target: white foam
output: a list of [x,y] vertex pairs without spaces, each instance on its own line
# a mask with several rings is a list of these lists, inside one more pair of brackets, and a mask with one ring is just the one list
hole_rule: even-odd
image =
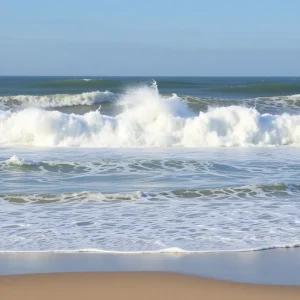
[[[255,102],[256,104],[257,102],[260,103],[262,105],[269,105],[271,109],[275,107],[291,108],[298,109],[299,109],[300,94],[294,94],[296,95],[282,96],[264,97],[260,97],[253,99]],[[246,105],[249,100],[246,100],[245,103]]]
[[158,250],[130,251],[126,251],[108,250],[97,248],[86,248],[70,250],[66,249],[58,250],[25,250],[26,251],[21,250],[17,251],[11,250],[0,250],[0,253],[90,253],[113,254],[129,255],[140,254],[170,254],[168,255],[177,254],[175,255],[184,254],[200,254],[215,253],[250,252],[272,250],[279,249],[283,249],[300,248],[300,243],[294,244],[284,244],[272,245],[263,247],[251,248],[245,248],[230,250],[221,250],[223,249],[218,250],[214,249],[210,250],[186,250],[178,247],[164,248]]
[[12,156],[7,160],[5,162],[10,165],[20,166],[27,165],[37,165],[40,163],[29,160],[27,160],[20,158],[15,155],[14,155]]
[[300,145],[300,115],[294,115],[284,114],[280,115],[260,114],[256,109],[238,106],[212,108],[197,115],[188,109],[187,103],[175,94],[170,97],[162,97],[155,86],[151,87],[141,87],[130,90],[119,99],[119,104],[123,106],[123,111],[115,117],[103,115],[99,110],[81,115],[63,113],[56,111],[47,111],[36,108],[28,108],[18,112],[0,111],[0,144],[5,145],[19,145],[73,147],[184,147],[257,146]]
[[296,94],[292,95],[282,96],[277,96],[271,97],[271,99],[276,100],[282,100],[289,101],[300,100],[300,94]]
[[92,92],[87,92],[79,94],[60,94],[39,96],[27,95],[8,96],[4,97],[0,97],[0,102],[5,103],[16,103],[20,105],[27,106],[31,106],[44,108],[51,107],[59,107],[81,105],[91,105],[101,103],[107,101],[113,100],[116,96],[115,94],[108,91],[103,92],[97,91]]

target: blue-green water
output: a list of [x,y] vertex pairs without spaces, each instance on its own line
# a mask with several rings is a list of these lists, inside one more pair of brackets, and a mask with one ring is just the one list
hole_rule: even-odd
[[129,87],[141,85],[150,85],[154,79],[157,83],[161,94],[167,94],[176,93],[180,95],[186,95],[202,97],[236,98],[234,99],[244,98],[266,96],[283,96],[296,94],[300,94],[300,77],[6,77],[0,76],[0,96],[33,95],[74,94],[88,92],[92,92],[97,90],[102,91],[108,90],[114,93],[121,93]]
[[151,78],[129,77],[0,77],[0,251],[100,250],[133,252],[138,251],[202,251],[245,250],[298,245],[300,225],[299,147],[300,143],[300,78],[267,78],[157,77]]

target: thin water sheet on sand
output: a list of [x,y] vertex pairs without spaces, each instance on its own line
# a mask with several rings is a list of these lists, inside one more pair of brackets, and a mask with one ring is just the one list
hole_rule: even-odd
[[0,253],[0,275],[70,272],[98,272],[153,271],[179,273],[230,281],[259,284],[296,285],[300,286],[300,249],[290,248],[292,249],[280,249],[261,251],[239,252],[228,252],[193,254],[189,254],[183,253],[179,254],[163,253],[142,254],[90,253],[53,253],[49,252],[41,253]]
[[133,300],[144,299],[174,299],[204,299],[213,300],[217,299],[232,300],[241,299],[246,300],[255,299],[274,300],[281,299],[298,300],[300,295],[300,287],[268,286],[252,285],[215,281],[192,276],[163,273],[142,273],[71,273],[33,275],[7,276],[0,278],[0,290],[2,297],[7,300],[16,299],[29,299],[33,300],[42,299],[46,300],[59,299],[69,300],[90,299],[129,299]]

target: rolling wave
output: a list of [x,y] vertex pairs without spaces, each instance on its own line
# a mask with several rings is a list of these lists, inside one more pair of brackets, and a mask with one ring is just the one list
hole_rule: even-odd
[[122,172],[135,172],[138,170],[149,171],[157,171],[161,172],[163,170],[176,171],[180,170],[181,171],[212,170],[219,170],[219,168],[229,169],[232,171],[238,171],[234,167],[223,164],[208,162],[203,163],[196,160],[178,159],[164,160],[166,159],[139,159],[126,161],[126,160],[119,161],[118,159],[104,159],[89,161],[46,161],[48,160],[42,161],[25,159],[16,155],[13,155],[8,159],[0,161],[0,171],[8,167],[16,167],[30,169],[37,171],[37,169],[53,171],[58,171],[62,173],[68,173],[73,171],[78,173],[79,172],[85,173],[94,170],[98,173],[110,171],[110,173],[119,172],[122,170]]
[[[12,108],[38,107],[43,108],[53,108],[76,107],[80,108],[86,106],[86,113],[90,110],[92,106],[103,103],[115,101],[119,99],[122,99],[123,95],[119,95],[108,91],[102,92],[97,91],[93,92],[87,92],[79,94],[62,94],[38,96],[34,95],[18,95],[14,96],[0,97],[1,109],[4,110],[8,110]],[[223,107],[237,105],[239,106],[254,107],[261,112],[271,112],[276,111],[279,109],[289,110],[293,113],[293,109],[300,109],[300,94],[294,94],[296,95],[286,96],[261,97],[250,99],[233,100],[213,98],[203,98],[187,96],[182,96],[182,100],[186,101],[191,109],[197,112],[202,111],[204,112],[213,107]],[[161,96],[167,98],[171,96]],[[99,107],[95,107],[96,110]]]
[[75,87],[84,88],[88,88],[86,87],[95,88],[103,88],[107,89],[120,86],[120,82],[116,80],[103,79],[97,78],[76,78],[74,79],[52,80],[47,81],[36,84],[37,87],[54,88],[77,88]]
[[184,96],[183,99],[186,100],[191,108],[196,111],[206,111],[210,108],[215,107],[236,106],[240,106],[252,108],[256,108],[259,112],[264,113],[277,113],[281,111],[292,113],[294,114],[296,109],[299,113],[300,105],[300,94],[294,94],[296,95],[284,96],[260,97],[249,99],[240,99],[232,100],[228,99],[208,98],[204,98]]
[[91,192],[81,192],[79,193],[75,193],[53,194],[4,194],[0,195],[0,199],[6,202],[17,203],[29,203],[44,204],[57,202],[82,201],[84,202],[89,201],[95,202],[100,202],[113,201],[111,202],[120,201],[125,201],[136,200],[147,195],[140,192],[126,193],[116,193],[110,194]]
[[251,95],[276,95],[280,96],[296,94],[300,94],[300,84],[293,84],[273,83],[259,83],[255,84],[252,84],[236,86],[231,86],[212,88],[211,91],[226,93],[232,94]]
[[7,202],[18,203],[29,203],[44,204],[56,202],[82,202],[86,203],[87,201],[96,202],[110,202],[112,203],[122,201],[167,201],[171,199],[195,199],[208,201],[219,200],[240,200],[252,198],[255,202],[261,199],[271,199],[276,197],[276,199],[286,199],[286,197],[298,197],[300,193],[300,184],[287,184],[283,183],[277,183],[265,185],[251,185],[235,187],[230,187],[214,189],[183,189],[155,192],[143,192],[139,191],[122,193],[81,192],[75,193],[51,194],[0,194],[0,200]]
[[261,106],[269,106],[270,109],[275,107],[284,109],[287,108],[300,108],[300,94],[293,94],[295,95],[285,96],[263,97],[259,97],[255,99],[249,101],[256,105]]
[[[53,80],[42,82],[37,84],[38,87],[53,88],[88,88],[119,89],[129,85],[147,85],[153,81],[149,78],[141,78],[137,77],[135,78],[115,78],[111,79],[105,78],[77,78],[73,79]],[[187,80],[177,78],[173,78],[170,80],[159,78],[157,81],[161,89],[180,88],[204,88],[210,86],[209,82],[195,82]]]
[[[126,165],[118,163],[118,161],[104,159],[99,161],[76,162],[70,161],[36,161],[25,159],[14,155],[6,160],[0,161],[0,169],[1,171],[9,169],[12,170],[12,168],[17,169],[36,172],[39,171],[43,172],[46,171],[50,172],[69,173],[81,173],[97,172],[99,175],[103,172],[117,172],[124,168],[129,168],[128,164]],[[137,163],[136,166],[131,166],[131,168],[139,168],[139,163]]]
[[20,158],[15,155],[13,155],[8,159],[0,163],[4,164],[3,163],[14,166],[37,166],[41,164],[40,162],[30,160],[26,160],[22,158]]
[[[298,201],[288,200],[291,197],[299,198],[299,185],[278,184],[259,186],[260,185],[204,190],[177,190],[161,192],[124,192],[107,194],[96,192],[33,194],[0,194],[0,204],[6,213],[2,215],[0,247],[0,251],[74,251],[79,249],[107,251],[142,252],[161,251],[161,249],[170,249],[174,252],[178,249],[203,252],[260,249],[264,249],[282,246],[299,246],[299,214],[300,208]],[[291,205],[291,201],[296,205]]]
[[[85,92],[77,94],[68,94],[30,95],[22,95],[6,96],[0,97],[0,110],[18,110],[21,108],[36,107],[49,109],[58,108],[65,112],[83,113],[98,109],[98,104],[113,103],[113,105],[107,113],[118,111],[118,100],[123,102],[124,98],[128,99],[131,95],[135,102],[144,101],[143,99],[137,99],[137,95],[140,97],[148,97],[147,93],[141,94],[140,90],[152,89],[156,90],[158,95],[155,97],[169,99],[172,95],[159,95],[156,81],[152,81],[152,85],[148,87],[141,86],[133,88],[127,88],[126,94],[119,94],[113,93],[107,90],[103,92],[99,91]],[[204,97],[188,96],[182,95],[181,98],[188,104],[189,108],[195,112],[205,112],[211,108],[234,106],[255,107],[261,113],[277,113],[282,111],[294,114],[300,107],[300,94],[295,94],[291,95],[235,99],[206,98]],[[85,78],[78,81],[89,82],[95,79]]]
[[7,111],[0,111],[0,145],[22,145],[60,147],[222,147],[300,145],[300,115],[291,115],[287,114],[277,115],[259,113],[256,109],[239,106],[217,107],[208,109],[208,111],[197,114],[191,110],[186,102],[175,94],[169,97],[162,97],[158,91],[155,85],[151,87],[142,87],[129,90],[118,99],[118,104],[123,111],[114,117],[101,114],[99,110],[86,113],[84,115],[68,114],[56,111],[47,111],[36,108],[28,108],[17,112]]
[[31,106],[44,108],[53,107],[60,107],[82,105],[92,105],[114,100],[118,96],[108,91],[102,92],[96,91],[94,92],[89,92],[78,94],[66,94],[46,95],[42,96],[24,95],[10,96],[4,97],[0,97],[0,102],[7,105],[14,106]]

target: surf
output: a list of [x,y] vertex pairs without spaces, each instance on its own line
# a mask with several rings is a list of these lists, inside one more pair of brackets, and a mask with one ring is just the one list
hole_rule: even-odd
[[16,106],[27,107],[33,107],[50,108],[70,106],[85,105],[91,105],[98,104],[114,100],[117,96],[117,95],[108,91],[100,92],[102,91],[95,91],[93,92],[86,92],[78,94],[60,94],[37,96],[39,95],[20,95],[12,96],[0,97],[0,102],[3,104],[9,105],[12,107]]
[[216,107],[210,108],[205,112],[196,113],[190,109],[187,102],[175,94],[167,97],[160,95],[156,85],[149,87],[140,87],[129,89],[119,97],[117,105],[121,107],[121,112],[115,116],[102,115],[101,109],[80,115],[72,113],[68,114],[57,111],[48,111],[41,108],[31,107],[16,111],[0,111],[0,142],[2,146],[17,146],[22,145],[54,147],[201,147],[232,147],[300,145],[300,115],[280,114],[282,115],[262,114],[254,108],[233,105],[225,107]]

